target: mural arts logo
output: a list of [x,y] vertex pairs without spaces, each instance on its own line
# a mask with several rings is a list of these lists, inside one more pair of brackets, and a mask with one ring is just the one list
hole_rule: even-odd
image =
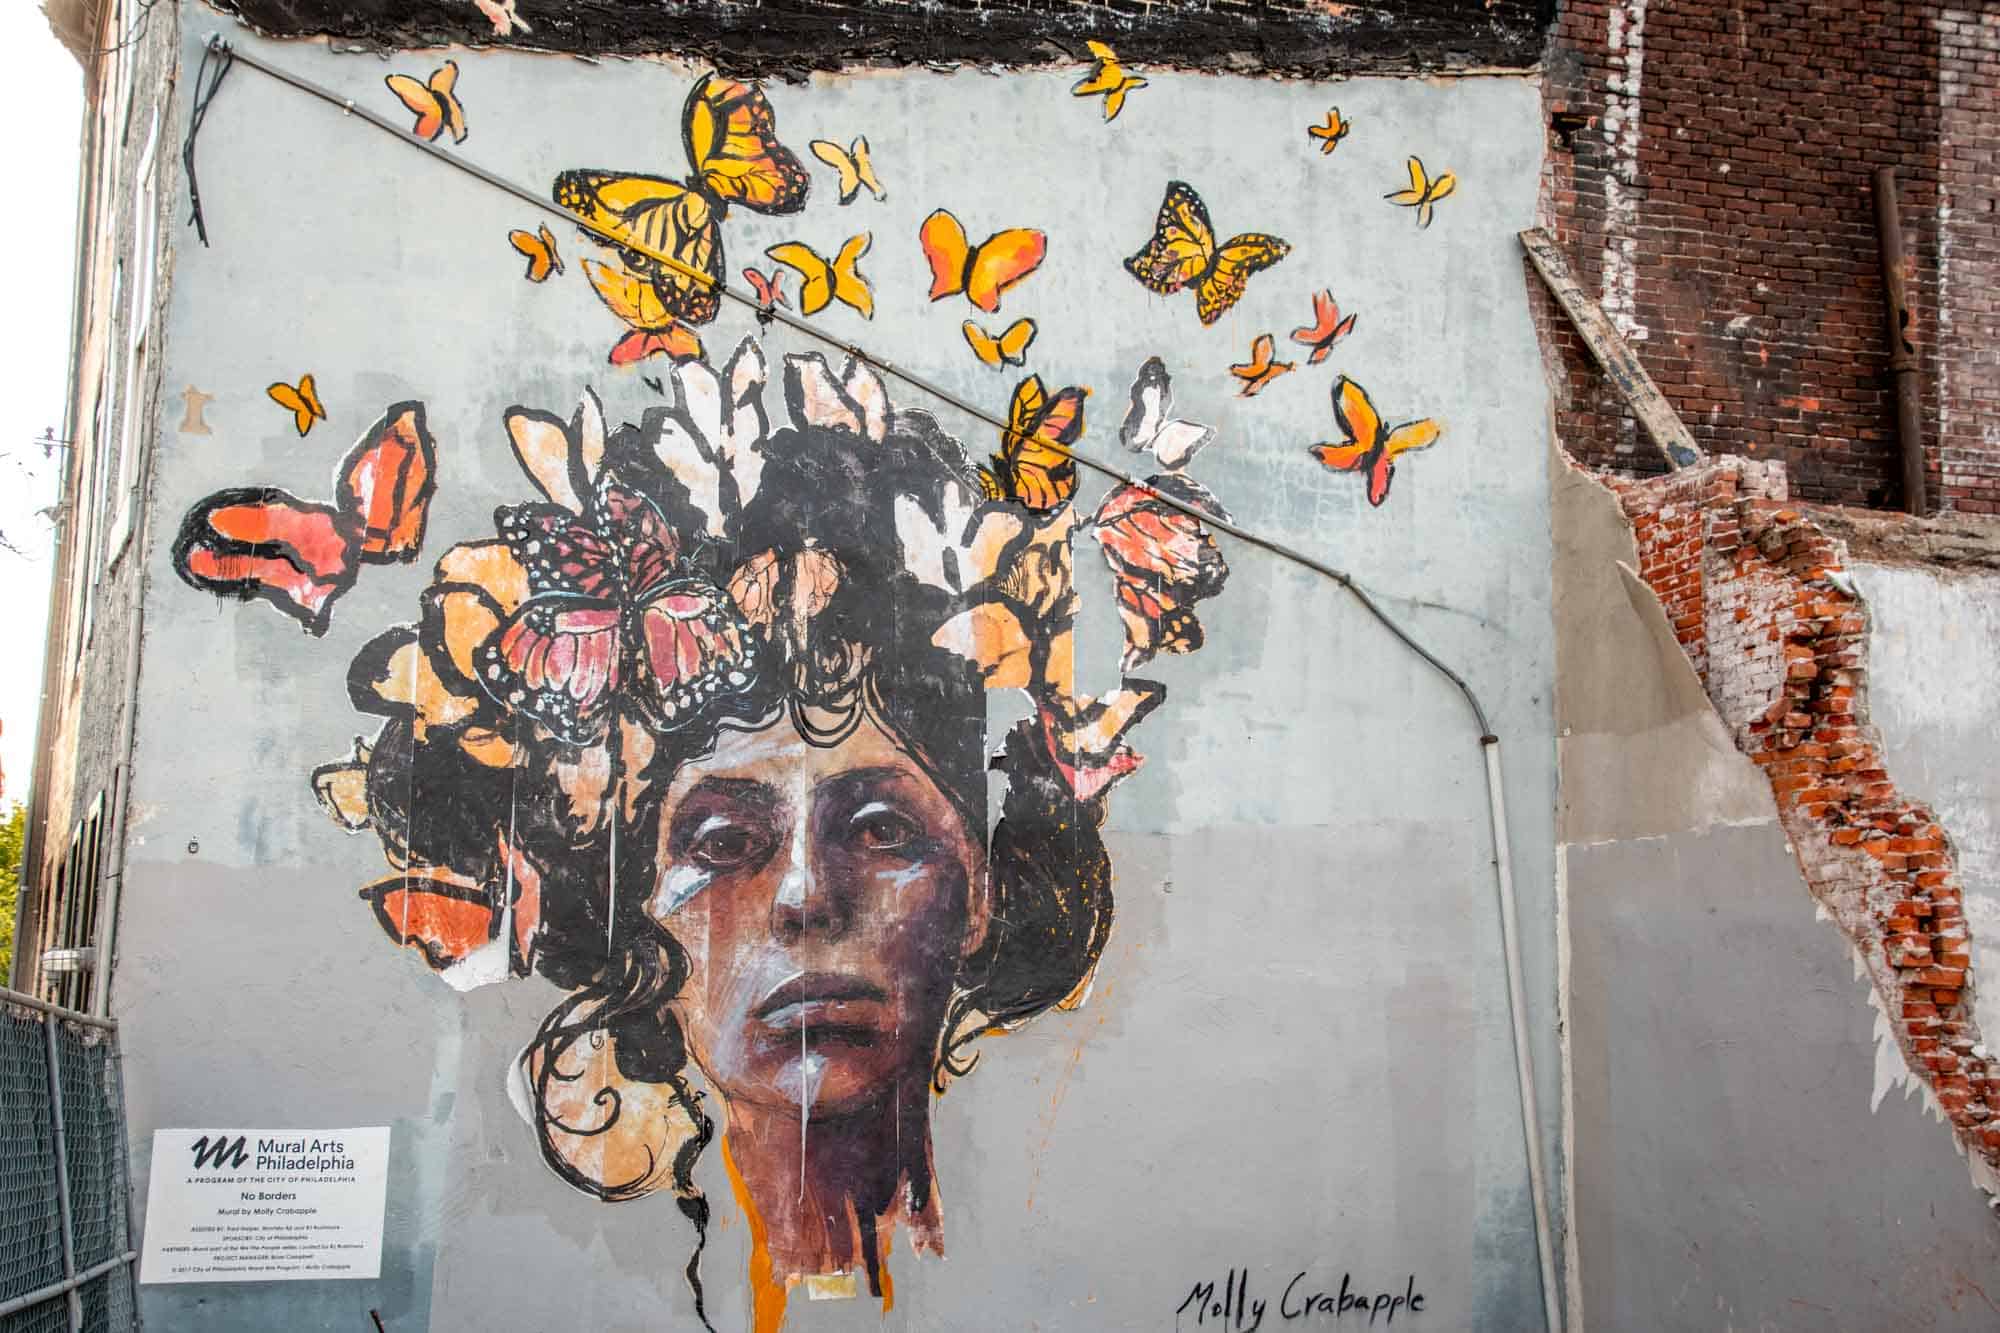
[[241,1168],[248,1158],[245,1136],[239,1135],[232,1141],[220,1134],[203,1136],[190,1145],[192,1156],[192,1169],[199,1170],[203,1168]]

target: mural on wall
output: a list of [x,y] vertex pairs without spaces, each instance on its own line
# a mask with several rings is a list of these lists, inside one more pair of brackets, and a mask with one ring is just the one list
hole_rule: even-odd
[[435,141],[447,132],[455,143],[463,143],[469,135],[464,110],[455,92],[459,70],[455,61],[448,60],[422,81],[403,74],[386,75],[384,82],[408,111],[416,116],[411,133],[422,139]]
[[[898,406],[866,364],[792,355],[773,378],[754,339],[721,364],[682,362],[669,373],[671,405],[613,429],[590,391],[569,417],[514,407],[503,422],[535,497],[497,512],[497,531],[444,552],[415,622],[383,631],[353,659],[349,695],[382,729],[312,775],[313,791],[343,828],[376,832],[390,870],[361,891],[384,931],[459,988],[536,971],[569,992],[519,1057],[513,1091],[558,1176],[608,1201],[669,1190],[698,1233],[687,1274],[700,1294],[699,1243],[710,1213],[692,1171],[714,1139],[751,1227],[757,1328],[776,1328],[794,1283],[857,1285],[890,1300],[886,1255],[900,1225],[919,1252],[943,1253],[943,1213],[929,1130],[936,1095],[974,1068],[976,1042],[1085,998],[1113,919],[1110,865],[1098,833],[1111,787],[1141,764],[1130,732],[1164,698],[1164,686],[1131,676],[1099,699],[1079,695],[1072,676],[1073,543],[1094,539],[1114,577],[1129,667],[1201,644],[1195,603],[1220,591],[1228,572],[1209,532],[1159,496],[1222,512],[1182,468],[1211,431],[1175,420],[1163,363],[1141,369],[1127,443],[1158,450],[1163,471],[1078,514],[1074,466],[1059,450],[1084,432],[1084,389],[1021,381],[998,452],[982,467],[923,410]],[[1033,716],[989,737],[984,691],[1025,690]],[[1006,787],[999,820],[988,827],[988,768]]]
[[1190,184],[1174,180],[1168,185],[1151,240],[1124,263],[1129,273],[1151,291],[1169,295],[1191,287],[1195,291],[1198,317],[1203,325],[1212,325],[1241,298],[1250,277],[1282,260],[1291,250],[1287,240],[1261,233],[1242,233],[1218,244],[1205,204]]
[[267,396],[281,407],[292,413],[297,434],[302,438],[308,434],[315,422],[326,420],[326,412],[318,397],[314,376],[309,373],[301,376],[296,385],[281,381],[270,384],[266,391]]
[[[681,108],[687,179],[577,168],[556,175],[552,194],[608,257],[578,259],[598,298],[627,327],[608,357],[618,367],[665,357],[641,382],[664,400],[619,425],[590,387],[567,414],[517,404],[499,422],[527,483],[485,531],[443,551],[411,622],[382,629],[348,663],[347,697],[380,728],[310,774],[311,791],[340,828],[378,839],[387,870],[358,890],[380,930],[458,990],[538,974],[565,992],[510,1068],[510,1093],[557,1177],[607,1202],[668,1193],[692,1227],[685,1274],[706,1322],[701,1260],[712,1209],[694,1169],[713,1149],[749,1226],[755,1328],[777,1329],[793,1290],[894,1300],[887,1258],[900,1227],[918,1253],[944,1253],[943,1192],[930,1140],[936,1098],[975,1068],[978,1042],[1086,1001],[1114,919],[1111,865],[1100,834],[1112,788],[1142,765],[1132,737],[1167,689],[1132,672],[1205,645],[1201,603],[1223,592],[1230,570],[1207,524],[1231,517],[1189,468],[1218,432],[1177,415],[1167,361],[1151,355],[1135,369],[1116,436],[1148,474],[1088,505],[1077,494],[1092,388],[1023,374],[1036,319],[960,325],[976,361],[1014,380],[1002,426],[972,446],[890,391],[864,357],[767,356],[756,335],[716,358],[695,331],[718,316],[729,206],[781,217],[804,209],[810,182],[761,90],[707,74]],[[417,558],[437,469],[421,403],[394,404],[342,463],[330,505],[264,486],[217,491],[188,512],[173,550],[176,571],[195,588],[273,605],[318,636],[361,565]],[[1218,238],[1195,188],[1169,180],[1152,237],[1122,268],[1153,294],[1193,291],[1199,325],[1212,327],[1292,246],[1263,231]],[[924,265],[881,270],[935,303],[957,295],[989,317],[1047,258],[1047,234],[1005,226],[974,245],[959,217],[939,207],[917,229]],[[875,288],[859,267],[875,236],[861,230],[828,254],[802,238],[767,246],[772,271],[741,267],[767,326],[794,274],[798,313],[874,316]],[[1344,439],[1311,450],[1324,467],[1365,477],[1371,506],[1384,503],[1396,459],[1439,438],[1433,419],[1386,427],[1359,384],[1338,375],[1331,404]],[[1078,544],[1095,543],[1122,637],[1117,686],[1086,694],[1074,672]],[[1232,364],[1216,332],[1204,370],[1248,399],[1299,367],[1266,331]],[[810,146],[839,176],[837,208],[885,194],[862,136]],[[1324,289],[1290,339],[1320,366],[1356,327]],[[546,226],[507,233],[531,283],[565,272],[555,235]],[[1097,88],[1108,121],[1143,83],[1094,43]],[[1029,716],[988,733],[986,691],[1021,691]],[[436,113],[462,138],[447,64]],[[1312,135],[1327,152],[1349,131],[1336,110]],[[1425,180],[1420,224],[1453,183]],[[309,375],[287,390],[324,420]]]
[[1408,187],[1391,192],[1383,196],[1397,205],[1415,210],[1419,228],[1428,229],[1432,221],[1435,204],[1455,191],[1457,182],[1454,173],[1446,172],[1431,177],[1419,157],[1411,156],[1407,161],[1410,183]]
[[353,585],[362,564],[408,563],[419,555],[436,480],[436,447],[426,427],[422,402],[393,404],[348,453],[336,472],[334,501],[330,504],[307,501],[272,486],[233,487],[210,495],[187,513],[171,550],[178,575],[198,589],[246,601],[265,600],[317,637],[327,630],[334,602]]
[[[695,326],[711,323],[721,307],[720,284],[727,270],[721,225],[732,204],[773,216],[795,214],[804,208],[811,183],[803,164],[776,137],[775,114],[761,90],[711,73],[695,83],[682,110],[682,141],[692,173],[684,180],[593,169],[564,170],[553,182],[554,202],[603,230],[639,243],[613,246],[618,262],[580,261],[602,302],[629,328],[609,352],[612,364],[627,364],[663,353],[684,360],[702,355]],[[814,254],[815,270],[827,273],[829,292],[837,290],[831,264]],[[852,274],[853,257],[844,249],[851,294],[867,289]],[[601,233],[585,232],[596,243],[608,244]],[[661,253],[676,261],[671,265],[660,262]]]

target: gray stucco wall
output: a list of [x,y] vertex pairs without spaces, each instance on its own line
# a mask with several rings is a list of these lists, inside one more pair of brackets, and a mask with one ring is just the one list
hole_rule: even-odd
[[[526,498],[499,419],[510,403],[567,412],[588,383],[616,424],[659,402],[635,372],[603,364],[616,327],[578,274],[531,287],[503,235],[527,210],[241,68],[210,113],[198,150],[211,249],[180,248],[167,382],[211,392],[212,438],[162,437],[131,867],[115,1001],[125,1027],[137,1178],[155,1126],[391,1124],[396,1148],[381,1282],[146,1289],[155,1327],[356,1329],[378,1308],[390,1330],[687,1326],[687,1227],[666,1196],[608,1207],[557,1182],[504,1094],[504,1069],[560,994],[538,977],[458,995],[384,938],[355,889],[383,872],[373,838],[343,836],[312,802],[306,775],[375,725],[346,704],[346,662],[381,627],[410,619],[436,553],[490,530],[493,506]],[[1247,1267],[1253,1297],[1275,1300],[1291,1276],[1424,1291],[1429,1327],[1529,1328],[1540,1310],[1477,739],[1464,704],[1323,579],[1235,546],[1227,593],[1201,606],[1208,647],[1149,667],[1170,696],[1134,739],[1149,762],[1115,793],[1108,829],[1120,914],[1089,1005],[984,1043],[981,1067],[938,1104],[935,1134],[949,1261],[896,1257],[895,1328],[1165,1327],[1194,1286]],[[1053,383],[1095,386],[1084,450],[1109,458],[1134,370],[1155,353],[1175,372],[1176,414],[1221,428],[1196,470],[1244,525],[1353,571],[1480,691],[1505,745],[1528,994],[1552,1165],[1558,1116],[1549,529],[1543,395],[1514,236],[1531,219],[1542,142],[1536,85],[1516,77],[1314,84],[1161,74],[1111,126],[1068,92],[1078,70],[872,72],[770,91],[786,143],[867,135],[890,197],[839,209],[822,168],[802,218],[730,217],[730,272],[794,236],[823,249],[872,228],[873,322],[834,307],[827,326],[997,412],[1013,380],[978,368],[957,339],[966,306],[926,303],[917,224],[948,204],[977,236],[1006,223],[1047,229],[1049,261],[1006,302],[1041,322],[1031,364]],[[317,641],[266,607],[207,598],[176,580],[165,543],[184,512],[217,488],[264,482],[320,499],[335,461],[387,402],[425,401],[441,474],[422,561],[365,570]],[[535,187],[579,164],[680,173],[674,122],[696,69],[459,52],[471,160]],[[1198,182],[1222,235],[1257,227],[1289,237],[1295,251],[1212,330],[1197,325],[1189,297],[1149,297],[1118,266],[1146,237],[1168,178]],[[1438,417],[1442,442],[1402,461],[1385,506],[1305,453],[1338,435],[1327,395],[1336,368],[1363,382],[1391,422]],[[1309,323],[1311,291],[1328,285],[1361,322],[1336,358],[1242,400],[1227,370],[1257,335]],[[712,1152],[696,1173],[719,1214],[704,1264],[716,1327],[746,1327],[746,1235]],[[432,68],[434,52],[384,61],[250,41],[247,48],[385,110],[384,72]],[[1413,152],[1461,179],[1428,231],[1385,201]],[[1115,685],[1118,626],[1092,584],[1077,659],[1088,689]],[[302,441],[264,386],[314,372],[330,417]],[[882,1327],[874,1302],[795,1304],[793,1327]],[[1330,161],[1303,134],[1335,96],[1358,129]],[[733,307],[703,334],[717,360],[756,325]],[[981,456],[994,432],[940,410],[944,426]],[[775,329],[762,336],[771,363],[808,347]],[[208,29],[192,21],[182,44],[187,79]]]
[[[2000,1229],[1945,1126],[1891,1082],[1902,1061],[1895,1047],[1878,1048],[1871,989],[1836,926],[1817,917],[1760,773],[1735,751],[1649,591],[1631,574],[1632,542],[1615,502],[1596,482],[1572,471],[1555,486],[1562,846],[1573,1276],[1568,1298],[1581,1326],[1610,1329],[1969,1329],[1995,1326]],[[1874,659],[1871,697],[1882,722],[1886,665]],[[1867,592],[1878,627],[1892,613]]]

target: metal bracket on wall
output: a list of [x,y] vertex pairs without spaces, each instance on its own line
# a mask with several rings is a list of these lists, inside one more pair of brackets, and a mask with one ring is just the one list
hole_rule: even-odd
[[1584,292],[1552,238],[1542,228],[1519,232],[1519,239],[1530,260],[1580,334],[1596,362],[1617,389],[1673,471],[1700,463],[1704,457],[1693,437],[1644,368],[1628,342],[1620,336],[1598,304]]

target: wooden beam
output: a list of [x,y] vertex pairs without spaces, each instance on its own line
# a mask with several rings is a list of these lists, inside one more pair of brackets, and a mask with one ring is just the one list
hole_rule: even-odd
[[1643,367],[1629,344],[1619,335],[1596,301],[1592,300],[1577,283],[1555,241],[1541,228],[1519,232],[1519,239],[1530,260],[1579,332],[1592,356],[1618,390],[1672,470],[1701,463],[1703,455],[1689,431]]

